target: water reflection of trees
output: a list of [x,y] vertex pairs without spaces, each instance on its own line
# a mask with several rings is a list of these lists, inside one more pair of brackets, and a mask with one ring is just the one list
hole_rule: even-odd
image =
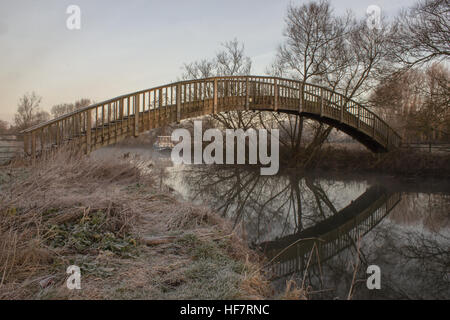
[[184,180],[188,185],[190,199],[207,199],[208,205],[224,216],[232,220],[235,226],[240,223],[244,224],[248,234],[254,242],[258,242],[298,232],[334,214],[338,211],[327,193],[333,186],[333,182],[321,183],[311,178],[307,178],[296,175],[278,176],[261,176],[259,170],[252,170],[239,167],[219,168],[215,166],[203,166],[189,168],[183,172]]
[[[403,200],[389,216],[389,220],[384,220],[362,238],[351,238],[350,232],[342,236],[350,242],[347,246],[325,261],[320,261],[320,256],[314,247],[310,250],[311,262],[307,269],[281,278],[273,283],[279,290],[283,290],[287,280],[292,278],[315,293],[311,298],[347,298],[355,274],[356,279],[352,291],[352,298],[393,298],[397,299],[414,298],[435,298],[446,299],[450,298],[449,265],[450,258],[448,228],[448,197],[439,195],[433,196],[417,196],[403,195]],[[201,166],[184,169],[181,180],[185,182],[189,198],[204,202],[218,212],[233,221],[235,225],[243,224],[251,241],[257,244],[267,241],[277,241],[297,235],[342,212],[342,208],[350,202],[348,198],[341,200],[349,184],[297,175],[273,176],[261,176],[259,171],[238,167]],[[382,290],[368,290],[365,283],[367,278],[366,269],[369,264],[380,265],[382,272]],[[420,199],[429,199],[428,205],[420,205]],[[361,194],[360,190],[355,189],[353,194]],[[359,266],[355,272],[356,260]],[[411,198],[418,200],[412,203]]]
[[399,224],[413,226],[422,223],[427,230],[437,232],[446,228],[450,228],[450,194],[408,193],[403,197],[403,201],[399,205],[399,209],[394,212],[389,218]]

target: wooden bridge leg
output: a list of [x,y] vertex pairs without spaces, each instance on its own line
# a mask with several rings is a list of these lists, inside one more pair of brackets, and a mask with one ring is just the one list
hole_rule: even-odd
[[55,136],[56,141],[56,145],[59,146],[60,144],[60,123],[59,120],[56,124],[56,138]]
[[91,133],[92,127],[92,110],[88,110],[87,112],[86,121],[86,154],[89,154],[91,151]]

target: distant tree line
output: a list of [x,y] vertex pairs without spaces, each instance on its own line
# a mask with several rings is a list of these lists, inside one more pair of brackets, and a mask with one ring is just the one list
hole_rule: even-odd
[[14,122],[11,126],[8,122],[0,119],[0,134],[5,134],[7,133],[16,134],[26,129],[43,122],[50,120],[50,119],[59,117],[65,114],[82,108],[92,104],[91,100],[85,98],[78,100],[73,103],[65,103],[56,105],[52,107],[50,113],[41,108],[42,97],[33,92],[23,95],[19,100],[17,110],[14,116]]

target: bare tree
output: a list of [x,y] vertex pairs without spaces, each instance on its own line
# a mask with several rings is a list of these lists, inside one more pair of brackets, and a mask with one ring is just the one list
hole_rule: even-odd
[[[251,59],[245,55],[245,49],[244,44],[239,42],[236,38],[232,40],[222,43],[222,47],[215,57],[210,59],[205,59],[187,64],[184,64],[182,68],[183,70],[182,79],[186,80],[204,78],[215,76],[227,76],[248,75],[251,71]],[[245,130],[252,127],[258,119],[258,114],[251,111],[230,111],[212,115],[211,116],[214,123],[225,128],[230,128],[234,129],[241,128]]]
[[414,6],[409,9],[402,12],[396,20],[392,33],[393,51],[393,55],[394,61],[401,63],[404,67],[408,68],[426,63],[431,61],[448,60],[450,56],[450,7],[449,0],[427,0],[420,1]]
[[251,70],[252,63],[250,58],[245,55],[245,51],[244,44],[239,43],[237,39],[232,40],[222,44],[223,49],[217,53],[216,57],[216,61],[217,75],[229,76],[246,75],[250,74]]
[[199,61],[198,61],[187,64],[185,63],[182,68],[184,71],[182,75],[182,79],[185,80],[197,79],[206,78],[212,77],[216,75],[216,66],[213,60],[204,59]]
[[4,134],[8,133],[9,129],[9,125],[8,122],[4,121],[5,120],[0,120],[0,134]]
[[420,132],[429,141],[445,136],[448,140],[450,137],[450,77],[450,71],[442,65],[434,64],[424,72],[424,80],[421,85],[419,94],[422,98],[422,102],[412,115],[409,125],[416,131]]
[[[321,84],[344,95],[347,99],[362,99],[369,89],[375,86],[379,78],[388,74],[389,30],[383,19],[382,29],[368,29],[365,20],[357,21],[352,12],[348,11],[341,16],[335,15],[328,1],[324,1],[312,2],[298,6],[290,5],[288,9],[286,18],[285,41],[280,47],[275,61],[268,71],[274,75],[287,75],[291,78],[297,79],[303,83],[302,92],[306,82]],[[282,116],[274,114],[275,119],[285,131],[294,155],[293,160],[301,165],[307,165],[326,140],[333,128],[316,121],[305,121],[303,117],[293,116]],[[305,131],[312,132],[309,143],[302,146]],[[301,93],[302,105],[304,97]]]
[[47,121],[50,117],[48,112],[40,110],[40,105],[42,98],[34,92],[23,95],[19,102],[17,111],[15,115],[15,125],[17,130],[23,130],[29,127],[44,121]]
[[54,118],[56,118],[63,115],[74,111],[90,105],[93,102],[89,99],[81,99],[73,103],[67,103],[56,105],[51,108],[51,113]]
[[380,83],[371,96],[371,103],[380,111],[385,113],[387,118],[402,132],[402,136],[406,139],[413,140],[417,140],[450,139],[450,72],[444,64],[436,63],[424,70],[418,69],[411,69],[404,72],[398,73],[386,81]]

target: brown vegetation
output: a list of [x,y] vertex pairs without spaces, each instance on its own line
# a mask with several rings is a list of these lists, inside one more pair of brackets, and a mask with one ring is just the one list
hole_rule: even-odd
[[[161,193],[160,189],[153,186],[152,172],[144,173],[138,167],[144,165],[135,159],[99,161],[60,153],[52,160],[38,165],[34,168],[9,168],[0,172],[0,295],[0,299],[28,298],[33,299],[115,299],[119,298],[132,299],[192,299],[263,298],[270,294],[269,286],[260,272],[258,257],[246,245],[225,220],[206,209],[180,202],[169,191]],[[82,289],[71,291],[66,288],[66,268],[72,264],[80,266],[82,273]],[[146,240],[166,237],[170,240],[146,244]]]

